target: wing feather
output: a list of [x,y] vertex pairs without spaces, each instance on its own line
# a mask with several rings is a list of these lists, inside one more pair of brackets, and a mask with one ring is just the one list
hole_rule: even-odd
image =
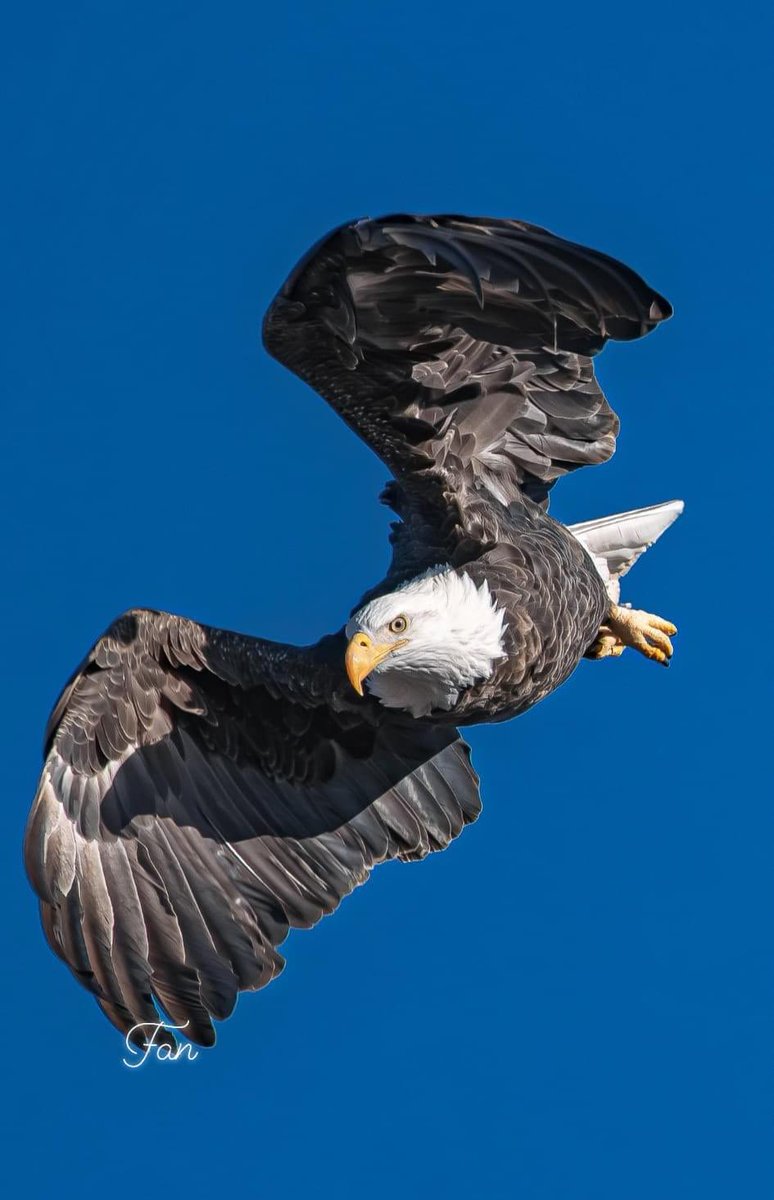
[[672,313],[669,304],[634,272],[610,257],[523,222],[453,216],[398,216],[355,222],[333,231],[295,268],[266,314],[263,337],[268,351],[316,388],[385,461],[399,481],[387,498],[403,514],[424,504],[423,527],[427,533],[429,505],[443,544],[492,531],[498,507],[522,503],[525,497],[545,506],[554,480],[580,466],[603,462],[614,452],[618,421],[595,379],[591,358],[611,338],[626,340],[644,335]]
[[66,690],[50,726],[47,758],[27,828],[25,854],[29,877],[40,898],[43,926],[51,947],[96,998],[107,1019],[142,1045],[142,1023],[156,1024],[160,1008],[195,1041],[208,1046],[215,1038],[212,1022],[229,1016],[241,990],[259,989],[284,967],[277,949],[290,928],[309,928],[366,878],[374,865],[389,858],[415,859],[447,845],[479,811],[477,779],[456,730],[389,715],[375,705],[354,705],[347,699],[338,638],[304,651],[210,629],[168,614],[137,611],[120,618],[97,643]]

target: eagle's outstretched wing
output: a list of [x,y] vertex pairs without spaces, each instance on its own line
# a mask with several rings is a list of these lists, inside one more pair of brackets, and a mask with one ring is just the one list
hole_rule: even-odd
[[158,1021],[154,1000],[199,1044],[214,1042],[212,1019],[228,1017],[240,990],[263,987],[284,964],[276,949],[291,927],[308,927],[332,910],[378,863],[390,858],[415,859],[446,846],[479,811],[478,782],[456,729],[416,721],[347,700],[339,634],[305,650],[217,630],[168,614],[139,609],[118,619],[94,647],[59,700],[49,724],[45,765],[25,837],[26,869],[41,900],[43,923],[50,944],[124,1034],[140,1023]]
[[398,215],[343,225],[317,244],[293,271],[266,314],[263,337],[268,351],[318,390],[391,468],[404,495],[422,496],[437,510],[429,525],[455,524],[472,534],[485,500],[509,506],[525,495],[544,506],[556,478],[580,466],[603,462],[613,454],[618,423],[595,378],[591,358],[609,339],[633,340],[672,314],[670,305],[634,272],[608,256],[567,241],[533,225],[509,220]]

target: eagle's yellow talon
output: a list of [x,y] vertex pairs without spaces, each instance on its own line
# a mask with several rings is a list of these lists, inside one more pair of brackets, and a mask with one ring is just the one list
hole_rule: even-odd
[[626,647],[607,626],[603,625],[600,629],[595,641],[586,653],[587,657],[597,660],[607,657],[617,657],[621,655]]
[[636,649],[646,657],[668,667],[674,649],[669,638],[677,633],[677,629],[672,623],[652,614],[615,605],[611,605],[604,629],[604,638],[598,640],[607,640],[610,636],[623,647],[628,645]]
[[652,628],[660,631],[670,636],[676,635],[678,629],[675,625],[668,621],[651,614],[644,614],[648,616]]

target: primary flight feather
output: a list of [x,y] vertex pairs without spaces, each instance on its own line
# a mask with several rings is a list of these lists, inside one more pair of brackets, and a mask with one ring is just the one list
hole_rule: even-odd
[[526,223],[506,220],[399,215],[347,224],[328,235],[296,266],[266,314],[263,339],[269,352],[318,390],[393,472],[383,498],[397,513],[387,577],[362,598],[340,630],[310,647],[289,646],[208,627],[168,613],[137,609],[121,616],[95,644],[58,700],[47,727],[45,764],[26,832],[25,855],[48,941],[118,1029],[142,1046],[160,1008],[198,1044],[214,1042],[213,1020],[229,1016],[240,990],[261,988],[285,965],[277,949],[291,927],[311,927],[387,858],[417,859],[446,846],[480,811],[478,780],[456,726],[517,716],[562,683],[583,657],[616,656],[629,646],[667,665],[675,627],[658,617],[618,606],[619,578],[683,509],[678,501],[566,528],[547,515],[549,491],[561,475],[612,456],[619,423],[596,381],[592,359],[608,340],[641,337],[672,313],[667,301],[617,261]]

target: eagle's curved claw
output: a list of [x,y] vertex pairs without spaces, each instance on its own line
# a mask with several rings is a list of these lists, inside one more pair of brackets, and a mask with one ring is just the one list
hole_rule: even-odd
[[592,658],[620,654],[626,646],[631,646],[648,658],[668,667],[673,648],[670,638],[678,633],[674,624],[656,615],[611,604],[605,626],[600,631],[600,636],[592,648],[593,652],[601,642],[612,642],[612,647],[603,653],[591,654]]

